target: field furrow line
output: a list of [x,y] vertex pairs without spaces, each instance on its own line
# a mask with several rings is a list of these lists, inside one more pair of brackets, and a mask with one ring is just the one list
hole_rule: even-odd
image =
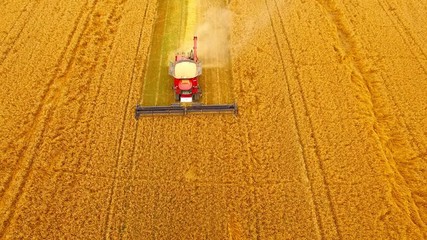
[[[407,134],[406,138],[409,140],[397,139],[400,141],[393,141],[395,142],[389,150],[393,156],[394,164],[390,162],[390,165],[395,165],[395,174],[403,180],[404,186],[410,193],[410,200],[414,205],[412,209],[411,218],[412,222],[421,229],[427,229],[427,222],[422,218],[423,208],[423,201],[416,200],[424,197],[422,196],[427,196],[427,191],[416,186],[426,186],[427,184],[426,178],[414,178],[406,174],[408,170],[413,171],[420,171],[412,168],[415,166],[423,166],[427,158],[425,145],[423,146],[419,139],[414,133],[406,120],[405,115],[392,93],[385,80],[391,77],[386,78],[387,73],[382,72],[380,78],[390,100],[391,100],[391,104],[395,111],[394,116],[389,117],[389,126],[399,126],[401,129],[394,129],[390,128],[389,136],[403,136]],[[409,161],[413,163],[410,166],[405,164]]]
[[[401,27],[404,32],[411,39],[414,44],[412,45],[418,48],[420,54],[424,56],[424,59],[427,59],[427,55],[421,46],[418,42],[409,28],[410,27],[407,27],[402,18],[396,11],[391,10],[388,12],[391,12],[395,17],[398,23]],[[388,1],[380,0],[377,1],[382,2],[386,4],[388,8],[388,9],[392,9],[392,7],[389,3]],[[387,15],[390,17],[391,17],[388,13]],[[386,8],[382,7],[384,11],[384,9]]]
[[[393,18],[390,14],[389,10],[388,11],[385,5],[387,5],[388,9],[392,8],[388,3],[384,3],[384,1],[382,0],[377,0],[378,4],[380,5],[382,9],[393,24],[394,27],[399,34],[400,36],[407,46],[409,50],[412,54],[417,60],[425,75],[427,75],[427,55],[424,51],[421,46],[416,40],[412,34],[409,30],[404,24],[402,20],[396,12],[392,12],[392,13],[395,17],[395,21]],[[420,59],[419,54],[416,54],[413,48],[413,47],[417,48],[419,53],[425,57]],[[405,36],[404,34],[410,38],[410,40],[406,37]]]
[[[90,171],[84,171],[80,170],[78,171],[70,169],[67,169],[55,168],[51,170],[54,172],[60,173],[61,176],[64,173],[81,176],[88,176],[96,178],[105,179],[109,180],[114,178],[112,178],[112,177],[106,174],[104,174],[94,173]],[[49,207],[47,207],[47,210],[51,208]],[[56,191],[53,193],[56,194]],[[52,198],[55,196],[54,194]],[[55,186],[58,185],[57,183]]]
[[[75,47],[71,49],[71,51],[70,55],[71,55],[70,59],[65,66],[65,69],[61,71],[60,67],[63,63],[63,58],[64,60],[68,49],[65,49],[62,54],[60,60],[58,61],[57,68],[56,76],[52,79],[52,85],[57,77],[62,77],[68,74],[72,66],[75,64],[78,53],[81,49],[85,47],[82,43],[83,39],[87,36],[90,25],[91,18],[93,15],[99,2],[99,0],[93,0],[93,2],[89,9],[86,11],[87,13],[82,29],[81,33],[79,36],[76,41]],[[81,21],[78,21],[74,26],[73,33],[77,31],[78,27],[78,23]],[[74,36],[70,36],[68,40],[67,46],[72,43],[71,42]],[[90,0],[87,0],[85,9],[87,7]],[[84,13],[82,10],[80,17],[83,17]]]
[[[91,129],[94,125],[96,128],[96,124],[99,119],[93,117],[94,111],[95,113],[96,104],[98,101],[102,87],[102,84],[106,73],[104,72],[107,70],[104,70],[96,87],[96,92],[94,97],[94,101],[91,101],[89,109],[87,116],[92,116],[86,124],[86,129]],[[96,145],[97,139],[93,136],[95,135],[95,131],[89,131],[86,135],[86,142],[85,146],[86,152],[90,152],[90,147]],[[112,59],[108,58],[107,66],[110,61],[113,63],[116,61],[116,54],[115,54],[110,58]],[[88,163],[93,161],[93,156],[91,153],[89,156]],[[80,163],[78,167],[80,169],[81,167],[85,168],[81,162]],[[110,69],[110,74],[109,74],[111,77],[111,72],[113,68]],[[87,144],[87,141],[89,141],[89,144]]]
[[[3,186],[3,189],[0,190],[0,200],[4,195],[4,194],[9,187],[11,182],[13,178],[14,173],[12,172],[8,177],[5,182]],[[5,156],[7,156],[14,153],[13,152],[14,150],[12,146],[13,141],[12,139],[9,143],[5,144],[4,148],[2,147],[0,148],[0,152],[6,153],[5,154]],[[20,156],[22,156],[25,149],[26,148],[21,148],[21,149],[17,151],[17,155]],[[32,59],[33,55],[34,55],[35,49],[38,46],[35,46],[30,53],[29,59]],[[25,134],[27,132],[23,132],[17,136],[17,139],[21,139]],[[31,76],[34,71],[34,68],[30,73]],[[28,67],[27,67],[22,71],[26,72],[26,71]]]
[[[59,76],[64,74],[60,72],[61,65],[64,63],[65,57],[75,35],[77,35],[78,27],[85,13],[85,9],[89,6],[89,1],[86,1],[85,5],[82,9],[79,15],[74,23],[73,29],[67,40],[66,47],[62,52],[55,67],[57,67],[53,78],[50,80],[49,85],[52,86],[54,82]],[[75,48],[78,48],[82,41],[84,33],[88,27],[90,17],[95,9],[96,1],[90,9],[86,17],[81,33],[77,39]],[[55,172],[53,177],[54,181],[52,182],[57,183],[61,175],[65,172],[73,173],[72,170],[61,169],[57,169],[56,166],[51,166],[51,170]],[[47,207],[45,211],[48,211],[57,192],[59,184],[55,184],[53,191],[52,196],[47,204]],[[75,59],[75,55],[72,55],[70,60],[67,65],[66,70],[71,66]],[[59,168],[63,165],[62,160],[56,164]],[[39,104],[40,109],[43,108],[44,104]],[[74,50],[71,52],[75,53],[78,51]],[[50,87],[45,95],[46,97],[48,93]],[[39,121],[34,121],[35,124]],[[50,114],[46,117],[49,118]],[[47,125],[48,123],[44,124]]]
[[109,196],[107,200],[107,214],[105,222],[104,227],[101,234],[103,237],[103,239],[109,239],[109,231],[111,220],[113,217],[114,212],[113,214],[114,209],[113,209],[112,205],[114,201],[113,201],[117,186],[117,179],[119,170],[118,170],[120,163],[120,158],[121,148],[124,136],[124,130],[127,112],[128,105],[128,101],[126,101],[125,106],[126,106],[122,119],[121,132],[118,144],[117,143],[116,157],[117,155],[116,160],[114,166],[112,166],[114,170],[113,182],[109,191]]
[[248,178],[246,181],[248,188],[250,192],[249,204],[250,210],[250,214],[256,215],[251,217],[251,221],[248,221],[248,225],[249,233],[251,238],[258,238],[259,234],[259,227],[257,224],[257,215],[255,190],[255,186],[254,169],[253,171],[254,165],[254,160],[251,156],[251,146],[249,134],[249,127],[247,122],[243,122],[245,131],[244,134],[245,150],[247,155],[246,158],[246,164],[242,163],[248,172]]
[[[157,223],[156,219],[157,219],[158,202],[159,196],[159,191],[155,191],[153,207],[153,209],[152,213],[150,217],[150,222],[153,230],[152,233],[152,239],[156,239]],[[151,128],[150,142],[153,142],[154,138],[154,131],[156,123],[154,121],[151,121],[152,126]],[[153,147],[150,147],[149,156],[148,160],[151,161],[152,161],[153,157]],[[154,165],[152,173],[152,176],[149,178],[153,180],[156,172],[156,165]]]
[[[394,101],[390,94],[385,81],[381,79],[381,75],[378,70],[371,68],[367,62],[366,54],[367,50],[363,48],[358,35],[346,18],[343,12],[337,4],[337,2],[325,2],[318,0],[321,5],[329,14],[333,24],[337,27],[337,31],[342,33],[341,44],[351,46],[344,50],[348,57],[344,63],[353,71],[352,80],[367,97],[370,104],[368,108],[375,121],[372,126],[375,134],[378,138],[378,145],[385,159],[385,164],[394,174],[388,177],[393,192],[392,199],[401,210],[406,211],[413,223],[423,229],[418,208],[415,201],[411,187],[404,175],[398,161],[406,158],[412,154],[407,150],[412,147],[406,145],[405,141],[400,138],[396,140],[396,136],[402,136],[402,129],[395,127],[398,125],[396,115],[390,108],[388,101]],[[397,27],[396,29],[413,55],[415,55]],[[411,194],[405,200],[399,199],[404,192],[408,192]],[[389,144],[388,139],[393,139],[400,144]],[[418,57],[416,59],[422,64]],[[383,5],[383,10],[387,12]],[[393,23],[395,22],[388,16]]]
[[154,202],[153,209],[152,213],[150,217],[150,222],[153,230],[152,231],[152,239],[157,239],[157,235],[156,235],[158,230],[157,223],[157,215],[158,209],[159,191],[155,191],[154,196]]
[[[93,119],[93,115],[96,109],[96,105],[98,101],[102,87],[102,84],[106,74],[105,72],[106,70],[105,68],[102,74],[101,73],[100,79],[96,87],[96,92],[94,97],[95,101],[91,101],[89,109],[87,116],[90,118],[86,125],[86,129],[91,129],[94,125],[96,128],[97,121],[100,119],[94,118]],[[86,141],[89,141],[89,144],[85,144],[86,148],[86,152],[90,152],[90,147],[96,145],[95,142],[96,144],[97,139],[94,137],[95,131],[88,131]],[[108,58],[107,62],[106,63],[106,67],[111,61],[111,63],[115,63],[117,54],[113,54],[113,56]],[[93,154],[90,154],[89,158],[87,163],[92,162],[93,158]],[[85,168],[82,163],[77,167],[79,168],[83,166],[83,168]],[[110,77],[113,68],[110,68],[110,74],[108,74]]]
[[[34,119],[33,123],[30,128],[32,130],[31,132],[21,136],[21,138],[27,136],[27,142],[32,142],[28,140],[30,140],[31,136],[35,134],[35,129],[37,128],[37,124],[41,122],[45,125],[49,124],[45,120],[41,121],[42,115],[41,117],[42,112],[47,112],[43,108],[48,104],[47,100],[50,92],[54,90],[52,86],[60,74],[60,69],[59,71],[60,66],[64,61],[66,53],[77,31],[77,26],[81,19],[84,13],[83,8],[82,10],[74,23],[74,27],[75,26],[68,37],[65,47],[61,53],[55,66],[55,71],[54,75],[50,80],[47,85],[42,98],[38,107],[34,115]],[[48,113],[45,119],[48,119],[49,115]],[[79,37],[78,43],[80,42],[81,36]]]
[[278,33],[275,28],[274,25],[271,13],[271,10],[268,4],[267,0],[265,0],[265,4],[267,8],[270,20],[270,24],[274,34],[275,39],[275,43],[278,49],[279,57],[280,57],[282,70],[285,76],[287,94],[289,98],[293,115],[294,124],[296,128],[296,132],[298,137],[298,141],[300,146],[303,159],[303,164],[305,175],[309,181],[308,182],[311,195],[311,203],[315,211],[315,219],[313,219],[317,228],[317,232],[320,233],[321,239],[325,238],[323,232],[324,232],[322,224],[318,207],[314,199],[315,194],[313,190],[311,174],[308,173],[307,158],[306,153],[304,145],[302,141],[300,126],[297,117],[297,112],[296,108],[295,101],[290,92],[291,87],[289,83],[289,79],[288,74],[286,70],[282,49],[279,44]]
[[20,12],[16,19],[13,23],[12,25],[7,32],[7,33],[0,42],[0,47],[6,39],[10,34],[15,27],[17,23],[20,19],[22,16],[24,12],[26,12],[29,5],[29,4],[33,2],[34,1],[29,0],[27,3]]
[[[98,48],[97,55],[93,57],[96,61],[93,66],[100,66],[101,70],[96,71],[91,67],[88,75],[87,76],[82,75],[82,77],[89,80],[83,84],[89,88],[95,78],[96,72],[102,72],[97,81],[96,88],[95,101],[88,101],[84,97],[78,100],[78,113],[72,128],[76,127],[83,117],[92,117],[99,94],[107,66],[109,66],[109,63],[115,61],[116,54],[115,53],[111,59],[111,53],[116,41],[116,28],[118,28],[120,18],[116,18],[116,22],[109,22],[114,18],[115,20],[117,9],[121,6],[116,5],[109,16],[107,21],[107,25],[103,32],[113,36],[109,44],[107,40],[103,42],[98,46],[95,47]],[[81,171],[77,171],[70,169],[52,169],[55,173],[54,178],[54,182],[57,183],[57,180],[61,177],[63,173],[73,173],[73,175],[78,175],[99,177],[103,177],[108,179],[112,179],[112,177],[95,174],[91,174],[87,171],[81,170],[81,157],[78,157],[77,168]],[[85,149],[89,152],[89,147],[94,145],[92,144],[86,144],[89,139],[93,142],[95,141],[92,137],[94,131],[88,131],[87,135],[82,139],[85,139]],[[95,118],[91,118],[90,121],[85,121],[87,129],[94,125]],[[84,114],[84,102],[88,102],[89,113]],[[88,23],[84,26],[94,25],[96,27],[101,24],[92,19],[95,23]],[[56,184],[53,193],[54,197],[57,193],[57,189],[60,184]],[[63,76],[65,80],[71,72],[71,67],[69,72]],[[75,56],[79,55],[80,57],[79,51],[75,51]],[[58,161],[57,165],[61,166],[64,164]],[[60,96],[59,99],[66,99],[64,96]],[[75,65],[75,62],[70,62],[70,65]],[[87,30],[88,34],[94,30]],[[58,107],[64,104],[58,103]],[[90,160],[92,160],[92,154],[90,154]],[[105,47],[105,42],[109,45]],[[49,207],[45,210],[47,211],[51,208]],[[106,39],[110,39],[107,35]],[[49,201],[49,206],[52,205]],[[102,51],[104,55],[100,54]],[[82,49],[83,52],[86,49]]]
[[[126,180],[131,184],[127,185],[128,189],[129,190],[125,190],[124,194],[126,201],[129,201],[129,193],[134,191],[133,187],[134,188],[133,184],[135,183],[135,172],[136,166],[135,157],[136,149],[136,145],[139,135],[138,127],[138,123],[136,123],[136,124],[134,137],[132,141],[131,160],[132,158],[131,165],[131,169],[128,180],[127,178]],[[119,225],[122,226],[126,226],[127,222],[128,212],[130,208],[128,204],[125,208],[124,213],[124,217],[123,222]],[[123,233],[121,232],[120,236],[119,234],[119,239],[123,239]]]
[[[68,36],[67,41],[64,48],[61,53],[55,66],[55,71],[52,77],[47,84],[46,88],[43,91],[42,100],[41,98],[40,103],[34,115],[34,119],[31,129],[35,130],[37,123],[41,122],[47,124],[45,121],[41,121],[42,116],[42,112],[46,111],[44,107],[55,100],[59,94],[55,92],[56,88],[54,86],[58,79],[65,75],[71,66],[74,61],[77,52],[87,28],[88,28],[90,17],[94,10],[98,0],[95,0],[88,14],[87,14],[83,29],[81,33],[77,39],[75,47],[71,50],[72,54],[70,60],[71,61],[65,61],[66,55],[68,51],[73,39],[77,33],[79,23],[83,17],[85,12],[84,10],[87,6],[89,2],[87,0],[85,7],[84,6],[79,15],[74,23],[74,27],[71,32]],[[66,63],[65,72],[61,72],[61,66],[66,62]]]
[[[388,85],[386,79],[390,79],[391,77],[390,75],[385,72],[381,72],[378,77],[381,81],[381,83],[384,87],[384,88],[387,92],[387,97],[390,98],[390,99],[393,104],[394,108],[397,111],[396,116],[405,116],[403,112],[401,107],[399,106],[398,102],[393,94],[393,91],[389,88],[391,88],[389,83]],[[409,126],[409,125],[404,117],[401,117],[400,121],[402,122],[403,126],[403,127],[408,134],[411,139],[410,144],[411,142],[412,149],[421,153],[426,151],[426,146],[421,146],[423,145],[415,135]],[[347,5],[346,7],[345,5],[347,12],[351,12],[352,9],[348,9]],[[384,7],[382,9],[385,11]],[[379,3],[380,0],[378,0]],[[392,21],[391,18],[390,21]],[[357,53],[352,53],[355,54]]]
[[[4,234],[11,220],[15,213],[15,207],[21,196],[24,191],[25,185],[28,179],[33,164],[34,158],[42,143],[42,139],[45,133],[46,127],[48,124],[47,120],[52,110],[52,109],[48,104],[48,96],[51,95],[52,85],[54,84],[55,80],[59,74],[59,68],[57,68],[53,77],[49,82],[43,98],[42,99],[36,112],[32,126],[28,138],[34,137],[34,141],[26,141],[34,144],[27,146],[20,161],[15,168],[12,179],[5,188],[7,192],[11,187],[12,181],[16,187],[16,189],[10,199],[7,200],[8,204],[5,208],[3,223],[0,227],[0,238]],[[68,37],[65,47],[59,58],[59,62],[63,62],[68,48],[76,32],[76,28],[75,27]],[[76,25],[82,16],[83,8],[75,22]],[[37,123],[41,123],[41,126],[36,127]],[[48,109],[42,109],[47,105]]]
[[[9,54],[16,44],[21,36],[21,35],[29,22],[34,15],[36,11],[40,5],[38,4],[37,7],[34,7],[28,17],[23,24],[22,28],[18,31],[18,33],[14,39],[10,41],[13,43],[7,45],[9,46],[3,52],[0,58],[0,66],[2,66],[4,62],[7,58],[9,55]],[[5,36],[5,38],[0,45],[0,46],[4,43],[7,38]],[[40,0],[38,0],[37,3],[41,3],[40,2]],[[10,33],[9,31],[8,36]]]
[[[125,2],[121,1],[120,4],[116,4],[108,17],[105,28],[102,33],[106,35],[99,36],[99,38],[104,39],[96,48],[97,52],[95,56],[93,57],[94,61],[91,68],[87,69],[84,73],[87,73],[87,82],[83,83],[89,93],[90,87],[94,84],[96,89],[94,97],[95,101],[87,101],[90,96],[86,95],[78,99],[78,112],[75,121],[75,126],[80,122],[86,122],[84,129],[90,129],[94,124],[95,119],[92,115],[95,109],[105,75],[108,65],[115,62],[116,54],[111,55],[116,42],[117,34],[117,30],[120,26],[121,16],[119,9],[123,7]],[[93,145],[86,144],[88,140],[92,139],[92,137],[85,137],[85,146],[88,147]],[[98,23],[95,21],[93,31],[99,28]],[[82,158],[80,158],[77,164],[77,168],[81,168],[81,162]],[[96,72],[101,72],[100,76],[96,77]],[[93,131],[89,131],[86,135],[93,134]],[[85,105],[84,102],[91,102]],[[81,121],[82,117],[86,120]]]
[[[420,154],[425,153],[426,151],[426,146],[423,146],[423,143],[416,137],[414,133],[409,126],[409,125],[405,117],[401,117],[400,121],[401,121],[403,125],[403,129],[406,131],[410,138],[409,142],[413,150]],[[390,99],[392,104],[393,105],[395,110],[397,111],[396,118],[398,118],[398,116],[405,116],[405,115],[396,98],[393,94],[393,91],[390,90],[390,86],[387,83],[386,79],[390,79],[390,77],[387,73],[383,72],[380,74],[380,78],[384,87],[387,91],[387,95]]]
[[[245,169],[246,175],[244,179],[244,184],[248,191],[249,199],[248,204],[249,218],[247,222],[247,227],[249,235],[249,239],[261,239],[260,210],[257,206],[259,201],[257,198],[256,188],[257,184],[255,174],[256,160],[253,155],[250,132],[251,127],[249,121],[241,121],[244,136],[242,146],[246,155],[242,161],[242,165]],[[212,74],[217,81],[218,89],[220,89],[219,78],[219,74],[218,69],[220,65],[218,60],[219,56],[217,52],[216,57],[216,63],[217,65],[214,73]],[[220,101],[220,95],[218,90],[217,95],[218,93],[217,101]],[[215,25],[214,27],[215,31],[217,30]],[[208,9],[208,7],[205,8]]]
[[[272,0],[274,1],[276,10],[277,10],[283,35],[289,50],[289,54],[294,68],[296,73],[295,77],[298,89],[298,91],[300,94],[305,112],[308,120],[308,124],[310,129],[311,134],[310,137],[314,143],[315,148],[316,162],[317,167],[320,171],[320,174],[323,187],[324,187],[328,203],[329,209],[331,213],[334,226],[338,239],[342,239],[342,236],[337,219],[337,214],[332,202],[332,199],[329,187],[329,184],[325,175],[325,168],[320,154],[319,145],[314,128],[312,117],[309,110],[308,106],[308,102],[305,96],[297,63],[296,64],[295,58],[289,38],[288,33],[284,24],[282,15],[277,3],[277,0]],[[319,228],[323,231],[325,231],[324,227],[322,226]],[[282,68],[285,68],[284,64]],[[306,164],[306,169],[308,169],[307,166]],[[280,49],[280,46],[277,47]],[[325,235],[322,237],[326,237]]]
[[[92,5],[89,8],[90,0],[88,0],[74,23],[73,29],[67,40],[66,46],[62,52],[55,67],[55,71],[53,76],[48,83],[43,95],[41,102],[35,114],[35,120],[32,128],[33,130],[37,128],[36,124],[41,122],[44,123],[44,129],[51,122],[55,109],[63,105],[64,98],[61,98],[61,91],[59,91],[67,82],[66,80],[71,71],[72,67],[76,64],[76,59],[84,44],[82,43],[89,33],[91,34],[89,30],[91,19],[94,13],[98,3],[98,0],[94,0]],[[87,13],[80,33],[78,36],[79,25],[86,12]],[[75,46],[71,48],[74,38],[78,35],[75,41]],[[67,55],[69,51],[70,58],[67,62]],[[74,119],[74,126],[78,120],[79,119]],[[42,113],[46,111],[46,115]],[[87,7],[88,9],[89,10],[85,11]],[[46,105],[48,109],[46,110]]]
[[[197,180],[191,182],[198,186],[221,187],[239,187],[250,188],[251,186],[260,188],[262,187],[275,185],[276,186],[286,185],[291,184],[296,182],[293,181],[277,181],[255,182],[252,185],[249,181],[243,182],[239,182],[229,181],[231,182],[223,181],[224,182],[218,181],[207,181],[209,180],[203,181]],[[156,179],[144,177],[134,177],[132,178],[124,177],[125,180],[129,180],[133,179],[136,182],[147,184],[157,185],[168,184],[180,184],[184,183],[180,180],[176,180]],[[84,175],[91,172],[85,171],[78,171],[66,170],[64,169],[65,172],[75,173],[79,175]],[[95,174],[94,177],[113,179],[113,177],[106,175],[101,175]],[[151,139],[151,135],[147,138],[147,139]],[[60,169],[54,171],[64,171]]]
[[[110,191],[110,196],[108,201],[107,214],[105,225],[105,233],[102,234],[105,239],[109,238],[110,231],[109,233],[111,223],[114,213],[114,195],[116,191],[117,187],[117,179],[119,172],[120,163],[122,151],[123,151],[122,147],[123,141],[125,137],[125,125],[126,121],[130,115],[128,111],[130,104],[134,87],[136,80],[138,80],[137,75],[135,69],[137,69],[136,65],[138,62],[137,58],[138,58],[140,51],[142,39],[142,35],[146,19],[149,3],[147,0],[145,7],[143,20],[139,35],[137,47],[134,59],[134,64],[132,69],[131,80],[128,91],[127,95],[127,99],[125,103],[124,111],[122,119],[123,119],[121,127],[121,136],[118,144],[117,157],[114,170],[115,169],[112,187]],[[136,134],[138,126],[138,121],[134,130],[133,144],[132,148],[133,148],[132,152],[135,152],[136,142]]]
[[[43,91],[42,98],[39,105],[38,105],[34,114],[34,119],[29,129],[34,129],[36,126],[40,117],[40,114],[45,104],[45,100],[55,80],[59,77],[60,73],[60,65],[64,62],[65,56],[73,39],[76,33],[78,27],[78,23],[80,22],[85,10],[82,9],[79,14],[74,23],[73,28],[67,39],[65,47],[60,54],[57,62],[53,68],[55,69],[52,78],[48,82],[44,90]],[[28,141],[31,136],[31,131],[29,132],[23,132],[18,135],[16,139],[18,141],[22,140],[22,139],[27,137]],[[21,156],[23,151],[27,148],[25,147],[19,151]],[[83,8],[86,8],[88,1],[86,1],[86,5]],[[30,66],[25,66],[28,67]]]

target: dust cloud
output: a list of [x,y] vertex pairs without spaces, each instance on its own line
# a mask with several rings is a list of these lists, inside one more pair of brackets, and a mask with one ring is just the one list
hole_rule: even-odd
[[[198,55],[199,59],[203,64],[203,68],[208,68],[225,67],[229,62],[230,55],[229,51],[230,47],[229,45],[230,29],[232,22],[232,13],[229,9],[223,8],[210,8],[203,14],[202,22],[195,27],[195,32],[192,33],[198,37]],[[176,53],[187,53],[192,49],[193,45],[192,36],[191,37],[186,34],[186,38],[179,48],[168,54],[168,59],[173,60]]]
[[204,17],[204,22],[197,27],[196,34],[199,40],[198,51],[198,55],[201,60],[204,64],[204,67],[221,67],[228,64],[229,58],[229,43],[230,27],[232,23],[232,13],[229,9],[221,8],[209,8]]

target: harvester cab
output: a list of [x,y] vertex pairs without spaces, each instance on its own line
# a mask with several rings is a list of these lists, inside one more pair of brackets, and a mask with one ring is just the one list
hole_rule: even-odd
[[169,75],[173,77],[173,90],[176,102],[169,106],[144,106],[138,105],[136,106],[135,117],[138,119],[140,115],[146,116],[155,115],[164,115],[175,114],[184,115],[188,113],[232,113],[237,114],[237,104],[222,104],[206,105],[199,102],[202,96],[202,90],[199,81],[199,77],[202,73],[202,63],[199,61],[197,53],[197,43],[198,39],[196,35],[193,39],[193,49],[188,54],[182,53],[176,54],[174,61],[169,64]]

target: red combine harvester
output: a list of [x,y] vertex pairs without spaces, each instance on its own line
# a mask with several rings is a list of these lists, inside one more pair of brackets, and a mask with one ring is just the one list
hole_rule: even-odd
[[199,77],[202,73],[202,65],[198,58],[197,51],[197,38],[195,35],[193,48],[186,56],[185,53],[175,55],[175,61],[170,63],[169,69],[169,73],[174,79],[173,89],[175,97],[175,103],[169,106],[144,106],[138,105],[136,106],[135,117],[138,119],[141,115],[145,116],[156,115],[168,115],[173,114],[184,115],[188,113],[232,113],[237,114],[237,104],[226,104],[206,105],[199,102],[202,96],[202,90],[199,84]]
[[176,101],[180,101],[182,103],[190,103],[194,101],[198,102],[202,94],[201,89],[198,83],[198,78],[202,73],[202,69],[201,62],[198,61],[197,52],[197,37],[194,37],[194,44],[193,48],[187,57],[184,53],[175,56],[175,62],[171,62],[169,68],[169,73],[174,79],[174,85],[173,87]]

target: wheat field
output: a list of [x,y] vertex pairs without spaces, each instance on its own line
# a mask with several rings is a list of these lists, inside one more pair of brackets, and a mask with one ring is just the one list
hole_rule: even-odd
[[[45,0],[2,0],[0,7],[0,239],[427,239],[427,40],[427,0],[257,0],[253,1],[219,0],[83,0],[76,1]],[[208,93],[203,101],[235,101],[239,107],[238,115],[202,115],[134,117],[135,105],[142,101],[153,101],[146,88],[164,98],[170,98],[155,78],[150,63],[165,64],[171,59],[158,60],[157,56],[170,56],[167,47],[180,46],[205,21],[217,17],[226,21],[213,20],[216,32],[206,31],[210,37],[201,40],[199,59],[226,64],[220,67],[209,64],[202,85]],[[223,33],[221,28],[226,27],[226,42],[216,44],[208,41]],[[158,72],[164,81],[172,81],[165,72]],[[158,25],[170,29],[159,32]]]

